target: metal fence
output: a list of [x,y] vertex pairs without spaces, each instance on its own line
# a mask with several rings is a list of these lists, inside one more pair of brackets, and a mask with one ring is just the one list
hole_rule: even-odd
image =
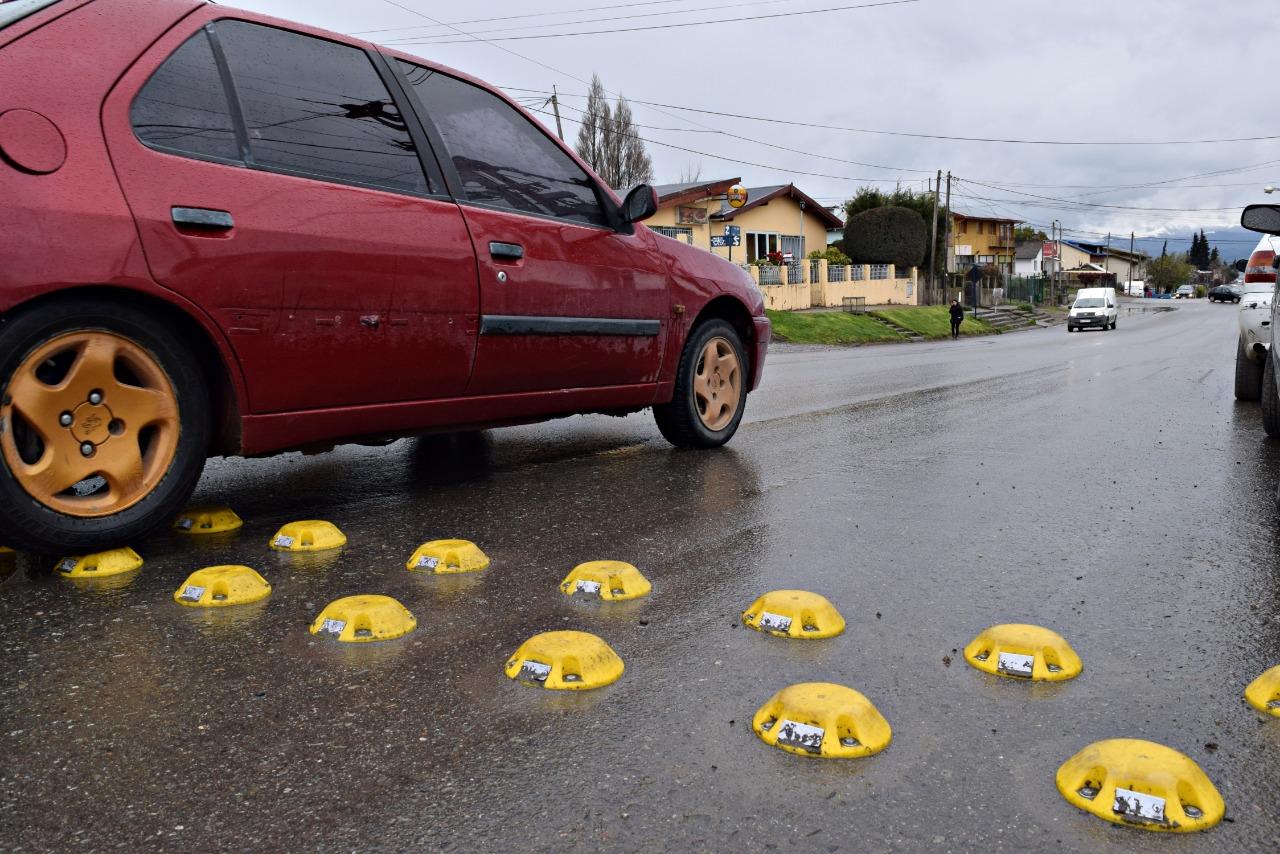
[[846,265],[828,265],[827,272],[827,281],[832,283],[848,281],[850,268]]
[[781,268],[770,264],[762,264],[757,266],[759,274],[759,283],[762,285],[776,285],[782,283],[781,274]]
[[890,278],[890,265],[886,264],[872,264],[870,267],[870,280],[886,280]]
[[859,264],[850,266],[850,281],[862,281],[864,277],[864,266]]
[[805,264],[800,261],[793,261],[786,264],[788,272],[788,284],[802,284],[806,282],[805,275]]

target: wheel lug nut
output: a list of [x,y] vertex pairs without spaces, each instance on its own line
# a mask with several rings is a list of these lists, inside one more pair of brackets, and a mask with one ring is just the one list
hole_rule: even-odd
[[95,449],[93,444],[85,442],[80,446],[80,450],[83,456],[88,457],[92,456]]
[[103,395],[100,391],[96,391],[91,392],[88,399],[89,403],[96,406],[101,404],[103,400]]
[[69,427],[74,423],[74,418],[70,412],[65,412],[60,415],[59,420],[60,425],[64,427]]

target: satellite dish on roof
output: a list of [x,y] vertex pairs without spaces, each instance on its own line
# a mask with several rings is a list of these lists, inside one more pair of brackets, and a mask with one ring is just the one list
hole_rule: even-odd
[[747,202],[748,196],[748,192],[746,188],[739,184],[735,184],[729,188],[726,194],[727,201],[730,207],[737,209],[742,207]]

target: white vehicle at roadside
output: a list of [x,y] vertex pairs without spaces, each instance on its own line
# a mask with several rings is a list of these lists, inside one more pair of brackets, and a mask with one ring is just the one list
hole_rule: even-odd
[[1245,273],[1238,321],[1239,331],[1236,361],[1235,386],[1235,398],[1242,401],[1255,401],[1260,399],[1266,357],[1272,341],[1271,322],[1272,297],[1276,286],[1276,271],[1272,265],[1280,246],[1280,238],[1268,235],[1262,239],[1250,257]]
[[1091,327],[1107,330],[1117,328],[1118,304],[1115,287],[1081,288],[1078,292],[1067,317],[1067,331],[1071,332]]

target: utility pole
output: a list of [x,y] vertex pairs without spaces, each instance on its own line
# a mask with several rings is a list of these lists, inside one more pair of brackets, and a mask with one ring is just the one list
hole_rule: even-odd
[[553,84],[553,94],[550,99],[556,121],[557,133],[559,138],[564,142],[564,138],[558,101],[558,96],[555,84]]
[[952,252],[952,219],[950,206],[951,202],[951,174],[948,170],[946,178],[946,200],[944,212],[945,219],[944,274],[944,295],[946,295],[946,288],[950,286],[949,275],[951,271],[953,253]]
[[930,261],[929,278],[930,302],[937,299],[937,268],[936,249],[937,243],[939,198],[940,196],[942,171],[938,170],[936,182],[933,186],[933,206],[931,239],[929,255]]
[[1131,295],[1133,279],[1134,255],[1134,232],[1131,231],[1129,267],[1128,283],[1126,289],[1126,295]]

